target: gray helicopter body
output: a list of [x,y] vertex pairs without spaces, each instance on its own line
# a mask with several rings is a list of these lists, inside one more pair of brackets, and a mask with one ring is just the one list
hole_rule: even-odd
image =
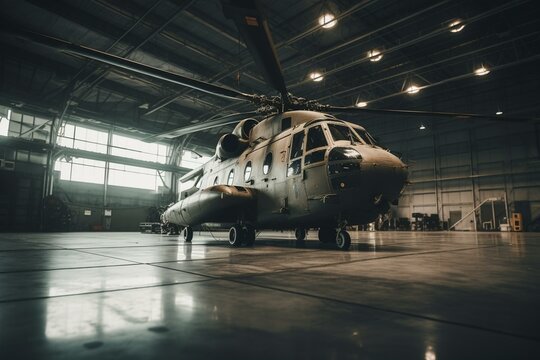
[[[207,223],[232,224],[248,224],[257,229],[298,229],[327,227],[336,228],[346,225],[363,224],[373,221],[379,214],[387,211],[390,203],[396,203],[407,177],[407,167],[399,158],[378,146],[363,127],[337,119],[332,115],[311,111],[290,111],[266,118],[256,125],[251,118],[240,122],[233,132],[222,137],[217,146],[216,155],[200,168],[194,170],[182,178],[183,182],[193,181],[194,186],[180,194],[180,200],[163,214],[163,220],[186,227]],[[230,141],[231,136],[236,137],[238,141]]]

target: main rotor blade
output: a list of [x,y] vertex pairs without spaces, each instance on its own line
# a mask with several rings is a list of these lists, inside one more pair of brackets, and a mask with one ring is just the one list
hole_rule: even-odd
[[10,34],[21,37],[40,44],[56,49],[65,53],[77,55],[104,63],[119,68],[125,69],[135,73],[145,75],[152,78],[187,87],[201,91],[206,93],[231,99],[257,102],[257,96],[243,93],[236,90],[194,79],[130,60],[87,47],[75,44],[59,39],[36,33],[19,30],[15,31],[9,31]]
[[267,83],[277,90],[281,94],[282,98],[286,102],[288,98],[288,94],[282,72],[282,70],[269,29],[267,20],[260,8],[258,1],[254,0],[222,0],[223,10],[226,17],[232,19],[252,55],[257,66],[264,77]]
[[423,116],[426,117],[446,117],[462,119],[481,119],[497,121],[522,122],[536,122],[540,121],[540,118],[522,117],[509,117],[497,115],[489,115],[465,113],[443,112],[409,110],[374,109],[353,107],[328,106],[321,105],[319,110],[324,112],[349,113],[361,113],[389,115]]
[[252,112],[236,113],[221,117],[220,118],[202,122],[195,124],[182,127],[158,134],[146,138],[142,141],[151,142],[166,139],[170,139],[196,132],[235,123],[246,118],[252,117],[261,114],[258,112],[254,111]]

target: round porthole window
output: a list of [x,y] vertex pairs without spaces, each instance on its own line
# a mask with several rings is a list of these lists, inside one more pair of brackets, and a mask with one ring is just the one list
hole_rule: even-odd
[[268,153],[265,158],[264,160],[263,167],[263,173],[264,175],[268,174],[270,170],[272,165],[272,161],[273,157],[272,158],[272,153]]
[[230,170],[228,177],[227,184],[228,186],[229,184],[229,186],[233,184],[234,178],[234,169]]
[[250,179],[252,170],[252,166],[251,161],[248,161],[248,163],[246,165],[244,173],[244,179],[246,182]]

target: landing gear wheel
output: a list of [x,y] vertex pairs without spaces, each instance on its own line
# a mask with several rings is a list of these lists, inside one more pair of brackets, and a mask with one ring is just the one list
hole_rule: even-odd
[[334,228],[328,227],[321,227],[318,232],[318,236],[319,240],[323,243],[331,243],[335,242],[336,236],[336,232]]
[[182,236],[185,242],[191,242],[193,238],[193,228],[190,226],[186,226],[182,231]]
[[239,225],[235,225],[230,228],[229,233],[229,244],[235,247],[240,247],[243,241],[244,236],[244,232],[242,227]]
[[255,242],[256,234],[255,228],[251,225],[245,225],[243,229],[244,233],[243,235],[247,246],[253,246],[254,242]]
[[305,247],[306,230],[303,228],[297,228],[296,230],[295,228],[296,247],[299,248]]
[[337,247],[341,250],[347,251],[350,247],[351,243],[351,238],[349,234],[346,230],[342,230],[338,232],[336,239],[336,243]]
[[306,230],[303,228],[299,228],[295,229],[295,237],[297,241],[304,241],[306,237]]

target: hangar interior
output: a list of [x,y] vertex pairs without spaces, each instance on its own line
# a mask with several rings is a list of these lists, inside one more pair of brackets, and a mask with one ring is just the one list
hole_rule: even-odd
[[[492,115],[492,119],[363,113],[335,115],[364,127],[383,146],[408,164],[409,180],[397,204],[371,226],[354,231],[352,251],[345,254],[317,242],[315,232],[309,232],[306,248],[297,250],[290,232],[261,232],[254,248],[228,249],[225,233],[200,231],[190,245],[173,235],[139,234],[140,224],[159,222],[159,210],[176,200],[184,186],[178,179],[213,156],[219,137],[233,129],[231,122],[207,129],[204,124],[226,115],[254,110],[253,105],[229,100],[46,47],[13,35],[13,30],[33,31],[188,77],[253,94],[277,94],[260,73],[233,22],[224,16],[221,1],[181,0],[127,1],[111,0],[73,1],[26,0],[14,2],[2,1],[0,47],[0,288],[1,354],[19,352],[29,358],[159,356],[188,350],[193,358],[208,358],[226,350],[228,356],[270,358],[388,358],[400,353],[406,358],[469,357],[484,358],[533,357],[540,338],[533,319],[538,316],[538,245],[540,225],[540,70],[540,10],[534,1],[314,0],[262,2],[289,91],[295,95],[337,105],[371,109],[398,109]],[[201,131],[176,138],[173,130],[201,123]]]

